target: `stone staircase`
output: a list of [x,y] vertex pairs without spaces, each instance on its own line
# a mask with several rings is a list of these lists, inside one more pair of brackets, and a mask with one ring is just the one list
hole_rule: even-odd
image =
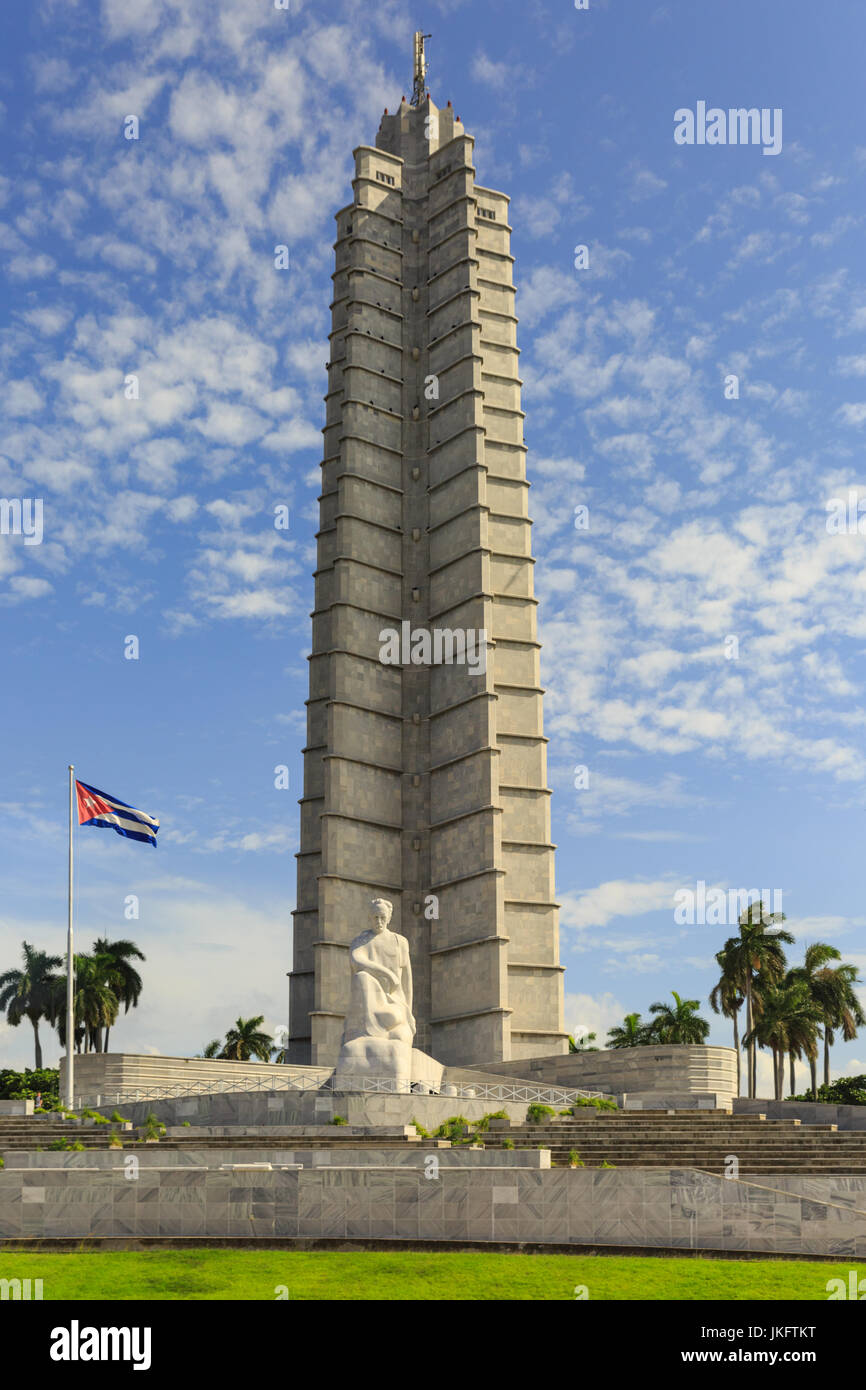
[[[161,1149],[221,1150],[252,1149],[265,1150],[270,1148],[284,1150],[291,1148],[339,1150],[371,1147],[377,1149],[403,1149],[407,1147],[418,1147],[421,1142],[417,1137],[380,1134],[373,1129],[364,1133],[344,1134],[338,1128],[333,1135],[310,1137],[302,1137],[297,1126],[272,1129],[266,1134],[252,1133],[233,1135],[230,1131],[217,1135],[191,1129],[188,1137],[173,1136],[162,1138],[159,1142]],[[137,1136],[134,1131],[121,1138],[130,1144]],[[439,1146],[440,1141],[434,1141],[432,1147]],[[422,1141],[430,1148],[431,1141]]]
[[0,1117],[0,1157],[10,1150],[48,1149],[53,1142],[62,1139],[72,1144],[79,1142],[89,1148],[108,1148],[112,1131],[120,1127],[91,1123],[81,1124],[64,1120],[53,1114],[28,1116]]
[[[350,1126],[330,1127],[324,1134],[320,1126],[312,1133],[303,1126],[269,1126],[242,1132],[242,1127],[196,1128],[191,1126],[188,1132],[174,1133],[159,1139],[161,1149],[220,1150],[286,1148],[296,1147],[333,1150],[372,1147],[379,1149],[399,1149],[424,1143],[426,1148],[449,1146],[443,1141],[421,1141],[417,1136],[404,1134],[401,1127],[362,1131]],[[105,1150],[109,1148],[112,1132],[118,1133],[124,1148],[138,1147],[139,1129],[125,1131],[119,1126],[84,1122],[80,1124],[46,1116],[0,1117],[0,1155],[50,1149],[52,1143],[61,1139],[72,1145],[79,1143],[87,1150]]]
[[734,1116],[721,1111],[692,1111],[664,1112],[643,1111],[637,1112],[601,1112],[588,1119],[561,1119],[549,1123],[516,1125],[486,1132],[482,1137],[486,1149],[497,1149],[509,1138],[515,1147],[549,1147],[553,1165],[568,1165],[570,1151],[576,1151],[586,1168],[601,1167],[604,1162],[617,1167],[692,1167],[723,1175],[729,1155],[737,1156],[740,1175],[779,1174],[818,1175],[866,1174],[866,1131],[839,1132],[832,1125],[805,1125],[793,1120],[769,1121],[758,1115]]
[[[866,1131],[837,1131],[833,1125],[803,1125],[794,1120],[765,1120],[760,1115],[733,1116],[723,1111],[600,1112],[538,1124],[519,1124],[489,1130],[480,1137],[491,1156],[505,1148],[550,1148],[553,1165],[566,1166],[573,1150],[587,1168],[600,1168],[605,1162],[616,1167],[685,1167],[723,1174],[730,1154],[737,1157],[741,1176],[768,1174],[825,1175],[866,1174]],[[178,1126],[158,1142],[163,1150],[281,1150],[296,1148],[337,1151],[364,1148],[432,1151],[447,1142],[407,1135],[401,1127],[315,1126],[190,1127],[188,1131]],[[0,1156],[49,1149],[57,1139],[92,1150],[107,1150],[115,1126],[68,1122],[52,1115],[0,1117]],[[138,1148],[139,1130],[118,1131],[124,1149]]]

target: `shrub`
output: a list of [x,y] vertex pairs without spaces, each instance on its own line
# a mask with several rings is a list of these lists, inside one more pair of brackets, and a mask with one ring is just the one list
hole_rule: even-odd
[[[68,1138],[54,1138],[49,1145],[49,1151],[55,1154],[72,1154],[73,1151],[77,1154],[82,1154],[85,1147],[77,1137],[74,1142]],[[39,1144],[39,1151],[42,1152],[42,1144]]]
[[120,1135],[115,1132],[113,1132],[109,1140],[109,1149],[123,1149],[123,1144]]
[[569,1166],[575,1168],[585,1166],[584,1162],[580,1159],[579,1152],[573,1149],[569,1151],[568,1158]]
[[534,1103],[528,1106],[526,1114],[526,1119],[528,1123],[538,1124],[544,1122],[545,1118],[554,1116],[556,1112],[551,1106]]
[[508,1112],[503,1109],[498,1111],[486,1113],[478,1120],[472,1122],[477,1133],[483,1133],[488,1132],[491,1120],[506,1119],[510,1118]]
[[453,1143],[462,1142],[464,1137],[463,1132],[469,1125],[469,1121],[461,1114],[447,1118],[433,1133],[433,1137],[449,1140]]
[[611,1169],[617,1166],[612,1164],[605,1160],[599,1166],[603,1169]]
[[502,1142],[502,1148],[509,1149],[513,1150],[515,1148],[514,1141],[510,1138],[506,1137]]
[[126,1117],[123,1117],[116,1108],[114,1112],[110,1118],[112,1123],[126,1123]]
[[[855,1076],[839,1078],[828,1086],[822,1085],[817,1088],[817,1101],[825,1103],[852,1105],[866,1105],[866,1073]],[[790,1100],[807,1102],[814,1100],[810,1091],[803,1094],[790,1096]]]
[[347,1118],[338,1115],[333,1117],[329,1123],[333,1126],[344,1126],[348,1124]]
[[415,1128],[418,1134],[422,1138],[431,1138],[429,1131],[413,1116],[410,1121],[410,1122]]
[[143,1128],[143,1135],[146,1141],[158,1141],[166,1131],[166,1126],[158,1120],[154,1112],[150,1112],[146,1117]]

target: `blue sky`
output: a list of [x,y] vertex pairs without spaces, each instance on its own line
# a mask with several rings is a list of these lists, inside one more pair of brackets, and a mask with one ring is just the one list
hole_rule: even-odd
[[[244,1013],[284,1022],[297,837],[334,215],[349,199],[353,146],[373,142],[381,113],[408,92],[412,30],[431,32],[429,86],[437,103],[451,99],[475,140],[478,181],[511,194],[549,746],[568,1025],[605,1029],[673,989],[706,1001],[726,927],[675,924],[673,893],[694,883],[779,890],[798,942],[828,938],[866,971],[862,905],[866,535],[827,532],[827,500],[866,492],[866,285],[862,60],[866,15],[857,0],[703,4],[686,0],[567,3],[306,3],[281,11],[265,0],[38,0],[3,12],[0,286],[3,302],[0,497],[44,500],[43,543],[0,536],[3,768],[0,790],[0,961],[13,966],[23,937],[59,952],[65,935],[65,769],[162,819],[157,851],[104,832],[80,831],[77,923],[82,946],[98,934],[133,935],[147,954],[143,1003],[112,1035],[117,1048],[190,1054]],[[674,112],[698,105],[782,109],[783,148],[675,144]],[[29,1034],[0,1025],[0,1065],[31,1061]],[[866,1039],[834,1049],[834,1071],[866,1072]],[[274,245],[290,246],[290,270],[274,269]],[[290,789],[274,788],[274,767],[290,767]],[[714,1017],[711,1041],[728,1042],[730,1026]],[[575,245],[589,246],[589,269],[574,269]],[[589,506],[589,530],[575,530],[574,507]],[[139,920],[123,920],[127,895],[139,897]],[[279,504],[291,508],[288,531],[272,525]],[[139,660],[123,659],[127,636],[139,638]],[[139,117],[139,140],[123,138],[128,115]],[[589,789],[575,789],[575,766],[589,769]]]

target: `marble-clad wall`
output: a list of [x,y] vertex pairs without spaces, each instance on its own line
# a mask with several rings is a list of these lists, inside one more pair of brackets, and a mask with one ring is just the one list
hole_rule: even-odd
[[495,1153],[463,1147],[439,1148],[424,1142],[398,1148],[352,1147],[346,1144],[334,1149],[295,1144],[282,1148],[232,1148],[230,1137],[225,1148],[171,1150],[153,1147],[128,1151],[42,1152],[5,1151],[6,1172],[64,1169],[123,1172],[130,1156],[134,1156],[138,1165],[149,1170],[160,1171],[186,1167],[218,1170],[227,1165],[269,1164],[274,1169],[297,1165],[305,1167],[342,1167],[389,1166],[423,1168],[429,1156],[434,1155],[441,1166],[473,1169],[478,1167],[550,1169],[550,1151],[530,1149],[499,1150]]
[[438,1177],[428,1179],[422,1167],[317,1167],[276,1171],[225,1171],[178,1166],[142,1169],[134,1182],[117,1172],[43,1168],[20,1172],[0,1170],[0,1239],[111,1236],[286,1237],[529,1242],[826,1255],[844,1258],[866,1258],[866,1211],[828,1199],[839,1192],[840,1178],[808,1178],[808,1195],[751,1182],[728,1180],[688,1169],[594,1170],[440,1167]]

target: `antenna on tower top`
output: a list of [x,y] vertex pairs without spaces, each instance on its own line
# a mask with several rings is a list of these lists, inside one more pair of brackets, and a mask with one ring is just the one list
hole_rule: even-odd
[[414,35],[414,65],[412,106],[418,106],[424,100],[426,89],[427,61],[425,51],[425,40],[433,35],[416,31]]

